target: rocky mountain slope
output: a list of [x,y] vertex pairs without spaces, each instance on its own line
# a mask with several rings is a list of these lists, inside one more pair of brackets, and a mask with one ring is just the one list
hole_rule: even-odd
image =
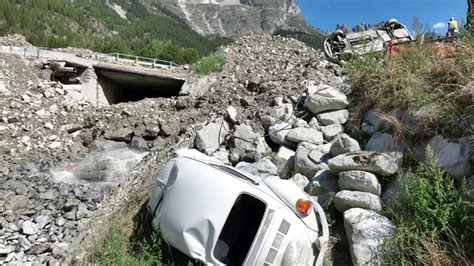
[[227,0],[217,1],[211,0],[207,1],[199,0],[179,0],[174,2],[166,1],[157,1],[160,5],[166,7],[184,21],[196,31],[201,34],[209,36],[221,36],[232,37],[259,34],[271,34],[279,29],[292,30],[306,32],[311,31],[315,31],[305,20],[299,8],[294,0],[275,0],[271,1],[251,0]]

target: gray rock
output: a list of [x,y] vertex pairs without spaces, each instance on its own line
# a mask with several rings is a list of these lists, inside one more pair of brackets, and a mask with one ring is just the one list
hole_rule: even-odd
[[366,192],[352,191],[344,190],[339,192],[335,195],[334,202],[335,208],[342,213],[351,208],[361,208],[370,210],[381,211],[382,209],[382,202],[379,196]]
[[396,173],[400,168],[402,164],[403,154],[395,152],[389,153],[381,153],[369,151],[361,151],[359,152],[342,154],[328,160],[328,165],[332,172],[338,174],[339,172],[353,170],[358,170],[371,172],[376,174],[387,175],[391,175]]
[[56,225],[61,227],[62,226],[68,221],[62,217],[58,217],[55,222]]
[[52,248],[52,252],[53,256],[54,256],[58,258],[62,258],[66,257],[67,253],[69,249],[70,244],[69,243],[62,242],[55,244]]
[[5,201],[5,205],[4,205],[6,210],[12,210],[14,211],[25,208],[32,208],[33,206],[32,202],[26,196],[22,195],[16,195],[12,196]]
[[309,182],[308,178],[305,176],[297,173],[292,177],[288,180],[291,180],[296,183],[296,184],[300,189],[304,191],[307,186],[308,186]]
[[366,133],[371,135],[378,131],[385,129],[390,129],[392,126],[392,124],[388,118],[383,115],[381,111],[373,109],[367,112],[365,116],[364,121],[362,125],[362,130]]
[[119,129],[110,129],[105,132],[104,137],[105,139],[110,140],[122,142],[127,142],[127,143],[131,141],[133,134],[133,130],[126,128],[121,128]]
[[328,154],[323,152],[319,146],[309,143],[302,142],[298,146],[295,157],[295,171],[304,175],[309,178],[314,176],[319,170],[328,169],[328,166],[324,162]]
[[254,132],[250,126],[246,125],[238,125],[236,129],[231,140],[231,154],[230,159],[234,164],[240,161],[255,162],[263,158],[266,153],[267,146],[262,136]]
[[51,200],[57,200],[58,196],[59,196],[59,192],[56,190],[52,189],[38,195],[40,199]]
[[293,157],[294,157],[296,153],[297,152],[292,149],[288,147],[284,146],[282,146],[278,149],[277,156],[277,157],[282,159],[285,160],[289,160]]
[[35,223],[30,221],[24,221],[22,225],[22,233],[26,235],[34,235],[38,233],[39,232],[39,228],[38,224]]
[[227,150],[223,149],[220,149],[213,153],[211,157],[212,157],[218,160],[224,164],[230,164],[229,158],[229,154]]
[[397,143],[391,135],[387,133],[376,132],[376,133],[372,135],[366,146],[366,150],[372,151],[383,152],[403,151],[403,149],[401,145]]
[[269,176],[278,176],[278,169],[269,159],[265,158],[255,163],[239,162],[235,167],[238,169],[259,177],[265,178]]
[[308,96],[305,102],[305,104],[310,110],[313,114],[318,114],[327,111],[343,109],[348,105],[348,101],[346,96],[342,93],[331,87],[327,87],[321,90],[320,90],[315,93]]
[[196,137],[194,142],[194,146],[200,151],[208,155],[210,155],[215,152],[224,141],[229,129],[229,125],[224,121],[220,121],[215,123],[211,123],[205,126],[197,132]]
[[340,155],[340,154],[356,152],[360,151],[361,149],[358,142],[357,141],[346,134],[340,134],[332,144],[330,150],[330,154],[334,156]]
[[428,144],[435,156],[437,165],[441,167],[446,170],[449,174],[457,177],[464,176],[468,176],[472,174],[473,167],[470,160],[470,156],[469,152],[472,151],[472,147],[474,147],[474,140],[462,139],[445,139],[439,135],[430,140]]
[[7,245],[9,246],[7,246],[0,244],[0,255],[7,255],[13,252],[14,250],[15,252],[15,247],[13,246]]
[[353,265],[383,265],[382,254],[382,246],[385,240],[391,238],[395,233],[396,228],[387,218],[373,211],[366,210],[359,208],[353,208],[344,212],[344,226],[349,244],[350,252]]
[[381,192],[381,186],[377,178],[374,174],[368,172],[360,171],[348,171],[339,173],[339,179],[338,183],[341,190],[348,190],[355,191],[368,192],[380,196]]
[[41,229],[52,221],[52,217],[48,215],[39,215],[34,219],[35,221],[38,225],[40,229]]
[[305,142],[314,144],[319,145],[319,144],[323,144],[323,134],[315,129],[311,128],[305,128],[299,127],[301,128],[296,128],[289,130],[287,135],[286,138],[291,141],[296,143]]
[[274,113],[271,115],[277,120],[283,121],[287,121],[292,117],[293,111],[293,104],[283,104],[279,106],[275,108],[274,109]]
[[29,251],[28,253],[30,254],[37,255],[45,253],[51,246],[51,244],[49,243],[40,243],[42,244],[37,244],[32,247]]
[[338,124],[333,124],[331,125],[320,127],[320,129],[324,136],[324,140],[325,139],[329,141],[334,139],[335,137],[344,132],[344,129],[342,125]]
[[137,136],[133,136],[133,137],[130,143],[130,147],[136,149],[140,150],[149,151],[150,149],[146,140],[141,137]]
[[317,115],[317,119],[321,122],[322,125],[327,126],[333,124],[342,124],[346,123],[349,117],[349,111],[345,109],[343,109],[343,110],[321,113]]
[[88,218],[92,216],[93,212],[89,211],[85,205],[84,204],[80,204],[76,212],[76,219],[79,220],[84,218]]
[[311,182],[306,188],[306,190],[310,195],[314,196],[318,196],[325,195],[329,193],[334,193],[339,191],[338,179],[337,175],[333,174],[330,170],[320,170],[312,177]]
[[288,133],[291,128],[291,125],[285,122],[279,122],[269,127],[269,130],[270,138],[274,143],[282,145],[287,143],[286,137]]

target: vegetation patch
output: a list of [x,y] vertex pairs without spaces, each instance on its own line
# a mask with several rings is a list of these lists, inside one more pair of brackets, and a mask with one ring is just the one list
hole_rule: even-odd
[[473,37],[466,33],[455,42],[439,44],[420,42],[397,47],[397,53],[384,55],[374,54],[359,57],[350,62],[348,69],[351,76],[353,95],[356,99],[353,107],[354,111],[362,117],[368,109],[377,108],[388,113],[396,108],[403,110],[421,110],[430,117],[422,123],[429,132],[451,134],[462,133],[464,129],[460,128],[459,121],[463,116],[474,113],[474,45]]
[[410,264],[449,265],[460,264],[469,265],[474,258],[474,245],[472,241],[474,237],[474,205],[466,199],[467,193],[464,182],[457,183],[436,165],[433,154],[428,151],[429,163],[420,165],[414,174],[400,174],[397,180],[401,189],[389,203],[385,211],[388,217],[394,221],[398,228],[396,236],[386,243],[385,253],[387,264]]
[[224,56],[220,55],[209,55],[209,56],[202,58],[198,63],[195,68],[195,71],[200,74],[207,75],[214,72],[218,72],[221,71],[226,61]]

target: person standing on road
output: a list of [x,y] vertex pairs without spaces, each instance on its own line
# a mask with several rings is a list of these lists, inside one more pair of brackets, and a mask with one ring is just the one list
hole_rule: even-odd
[[459,25],[457,21],[456,21],[454,17],[451,17],[448,24],[448,29],[447,36],[449,37],[456,36],[459,32]]

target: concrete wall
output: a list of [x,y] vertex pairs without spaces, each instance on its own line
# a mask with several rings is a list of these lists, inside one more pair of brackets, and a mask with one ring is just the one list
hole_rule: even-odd
[[80,77],[80,79],[82,86],[82,92],[86,101],[96,106],[108,106],[109,103],[105,95],[102,87],[99,83],[97,74],[93,68],[87,68]]

